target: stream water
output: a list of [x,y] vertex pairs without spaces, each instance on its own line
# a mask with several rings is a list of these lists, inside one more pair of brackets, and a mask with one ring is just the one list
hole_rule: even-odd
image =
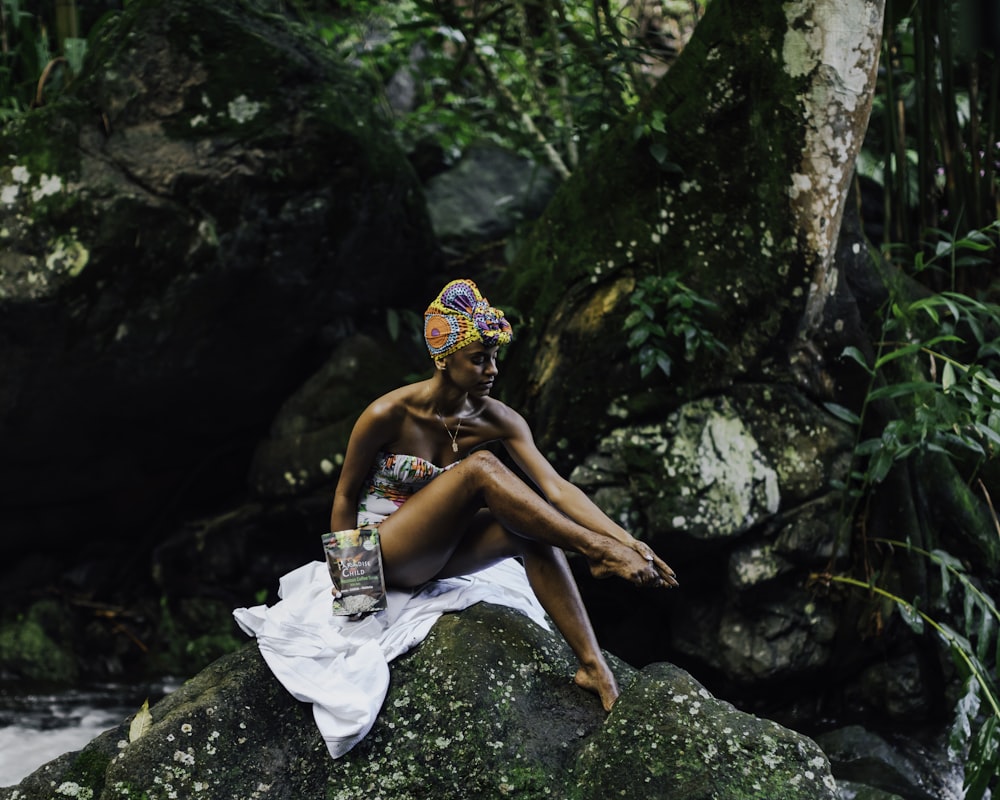
[[81,749],[93,738],[135,713],[147,697],[151,704],[175,688],[179,682],[166,681],[153,684],[104,684],[70,690],[51,692],[18,684],[10,685],[0,683],[0,786],[15,785],[40,766],[65,753]]

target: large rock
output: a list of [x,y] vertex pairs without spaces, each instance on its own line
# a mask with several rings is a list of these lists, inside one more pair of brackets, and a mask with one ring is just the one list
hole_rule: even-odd
[[83,73],[64,97],[5,126],[0,137],[0,409],[0,547],[5,553],[43,537],[52,548],[127,533],[132,544],[156,516],[198,499],[242,490],[252,445],[283,399],[322,362],[337,341],[364,324],[383,326],[387,307],[406,308],[437,290],[423,280],[437,253],[418,181],[390,135],[391,121],[381,116],[378,92],[323,47],[314,35],[262,3],[240,0],[211,3],[137,0],[93,35]]
[[368,738],[340,760],[331,760],[306,706],[293,700],[271,675],[254,644],[217,662],[152,708],[153,727],[130,744],[128,722],[94,740],[81,753],[63,757],[41,768],[15,788],[0,789],[0,800],[82,797],[104,800],[188,798],[322,800],[380,797],[404,800],[510,796],[586,800],[611,797],[705,800],[719,798],[833,799],[837,794],[827,759],[812,741],[769,721],[745,714],[718,700],[682,670],[663,663],[638,671],[614,662],[624,693],[609,717],[594,698],[571,684],[575,663],[562,640],[509,609],[482,604],[441,619],[421,647],[394,663],[392,685],[379,718]]

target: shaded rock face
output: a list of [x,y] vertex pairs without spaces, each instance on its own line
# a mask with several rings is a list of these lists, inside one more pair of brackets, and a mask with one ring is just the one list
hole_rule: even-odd
[[837,797],[827,759],[811,740],[717,700],[685,672],[669,665],[655,665],[638,672],[616,661],[615,667],[624,692],[611,716],[606,716],[595,698],[571,684],[575,665],[563,642],[509,609],[481,605],[441,619],[421,646],[393,664],[393,682],[376,726],[364,741],[340,760],[331,761],[307,707],[293,700],[272,677],[253,643],[217,662],[152,708],[153,726],[142,736],[129,744],[127,723],[101,736],[79,754],[63,757],[37,771],[16,788],[0,789],[1,800],[88,796],[96,800],[174,797],[328,799],[367,797],[416,798],[522,797],[585,800],[619,796],[676,799],[780,797],[787,800]]
[[437,254],[419,186],[380,117],[376,91],[330,56],[303,30],[262,5],[234,0],[220,4],[133,2],[93,38],[84,73],[69,95],[5,128],[0,139],[0,498],[5,553],[29,533],[62,545],[71,537],[135,530],[183,491],[198,496],[200,484],[243,486],[245,463],[255,439],[286,395],[354,328],[437,290],[423,281]]
[[431,220],[437,237],[446,249],[461,252],[482,242],[497,241],[508,235],[520,224],[539,215],[554,194],[558,181],[552,171],[529,160],[494,146],[472,146],[455,167],[432,178],[427,182],[426,195]]
[[693,657],[736,684],[750,686],[814,672],[828,663],[838,622],[834,608],[805,589],[810,572],[823,568],[844,548],[835,521],[840,495],[830,489],[831,480],[844,478],[853,439],[850,430],[809,403],[792,387],[760,384],[683,405],[660,425],[624,426],[611,432],[571,475],[622,525],[648,537],[680,574],[684,598],[672,611],[670,629],[662,631],[674,651]]

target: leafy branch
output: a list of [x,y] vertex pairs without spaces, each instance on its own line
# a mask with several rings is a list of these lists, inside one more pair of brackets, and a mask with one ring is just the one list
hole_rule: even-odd
[[633,361],[639,365],[642,378],[646,378],[658,368],[666,377],[670,377],[675,360],[679,357],[692,362],[700,351],[721,352],[726,350],[725,345],[715,337],[706,323],[707,316],[718,310],[717,304],[699,294],[682,282],[676,272],[661,276],[648,276],[640,280],[629,299],[633,309],[625,319],[623,327],[628,336],[627,345],[633,352]]

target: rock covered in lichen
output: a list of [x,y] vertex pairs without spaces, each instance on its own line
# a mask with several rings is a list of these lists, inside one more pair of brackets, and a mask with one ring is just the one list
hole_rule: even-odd
[[[631,530],[646,535],[668,534],[705,541],[732,540],[806,501],[828,492],[832,480],[844,478],[853,438],[847,427],[806,400],[798,391],[789,386],[752,384],[727,393],[686,403],[658,424],[622,426],[611,431],[570,475],[573,482],[593,492],[599,502],[604,498],[628,498],[627,505],[604,504],[606,511]],[[616,487],[624,490],[622,495],[611,494]]]
[[0,397],[0,495],[26,511],[0,513],[7,535],[0,547],[40,533],[32,508],[45,507],[47,543],[58,548],[84,533],[90,539],[124,534],[133,543],[136,529],[202,466],[218,476],[218,459],[249,448],[280,402],[335,342],[389,307],[408,307],[414,294],[433,296],[423,273],[435,260],[436,247],[417,179],[394,139],[376,87],[270,0],[231,0],[210,3],[137,0],[104,21],[90,37],[84,69],[57,100],[14,119],[0,130]]
[[105,800],[166,800],[203,797],[207,800],[353,800],[359,798],[463,800],[472,797],[560,798],[564,800],[595,800],[608,797],[707,798],[781,797],[788,800],[833,799],[833,783],[825,757],[810,740],[717,700],[685,672],[669,665],[652,665],[640,671],[612,661],[624,692],[611,714],[606,716],[595,697],[572,684],[576,665],[563,640],[510,609],[481,604],[458,614],[445,615],[419,647],[393,664],[391,688],[376,724],[366,739],[340,760],[331,760],[307,706],[292,699],[275,680],[253,644],[215,663],[152,708],[152,727],[131,742],[127,722],[95,739],[79,755],[63,757],[37,771],[19,786],[0,790],[0,800],[60,800],[71,797]]
[[798,389],[787,385],[747,384],[726,393],[685,403],[658,424],[623,425],[609,432],[570,477],[591,494],[606,512],[631,531],[649,540],[679,572],[685,590],[683,605],[675,609],[667,634],[674,649],[695,658],[744,687],[815,671],[829,662],[838,625],[834,605],[808,588],[810,575],[845,554],[846,542],[837,513],[845,498],[833,485],[846,477],[853,439],[851,430],[807,399]]
[[779,798],[783,800],[837,797],[835,781],[830,774],[827,758],[814,742],[774,723],[739,711],[727,703],[716,699],[685,671],[668,664],[654,664],[641,671],[608,720],[582,749],[576,772],[579,784],[590,788],[579,797],[596,799],[616,796],[632,798],[654,797],[666,800],[687,800]]

